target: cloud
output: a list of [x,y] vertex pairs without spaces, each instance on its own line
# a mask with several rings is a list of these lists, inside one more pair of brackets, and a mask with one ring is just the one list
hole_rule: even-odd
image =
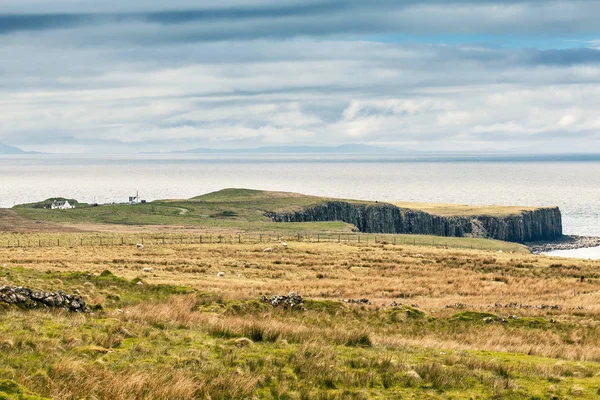
[[151,35],[153,41],[162,36],[163,40],[184,41],[198,41],[309,36],[322,36],[346,34],[400,33],[417,34],[502,34],[597,33],[597,22],[595,16],[600,13],[600,3],[591,0],[523,1],[483,1],[461,0],[450,3],[437,0],[416,1],[412,0],[400,1],[383,0],[367,2],[360,0],[284,1],[225,1],[207,5],[185,0],[174,0],[169,2],[143,1],[118,2],[114,0],[99,2],[57,0],[53,2],[25,0],[17,2],[5,0],[0,7],[0,33],[9,34],[17,32],[58,30],[75,27],[88,27],[109,26],[121,32],[124,27],[135,27],[123,41],[146,42],[148,34],[160,30],[162,35]]
[[[559,150],[564,143],[599,139],[600,50],[589,40],[573,42],[582,47],[535,49],[527,45],[506,47],[480,43],[479,34],[507,35],[529,30],[516,40],[546,34],[559,41],[560,35],[596,31],[595,13],[600,7],[595,1],[460,1],[449,3],[440,1],[225,1],[208,6],[185,0],[167,2],[147,0],[91,2],[80,0],[4,0],[0,6],[0,46],[6,56],[0,66],[0,141],[35,150],[91,151],[100,149],[155,150],[290,143],[338,144],[348,142],[382,143],[403,146],[457,149],[470,148],[507,148],[550,143]],[[403,43],[372,40],[371,35],[439,35],[434,44],[423,40]],[[463,43],[442,43],[447,34],[476,35]]]

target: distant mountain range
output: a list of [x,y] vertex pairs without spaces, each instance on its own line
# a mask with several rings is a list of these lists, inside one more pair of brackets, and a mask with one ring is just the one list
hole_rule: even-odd
[[16,147],[12,146],[6,145],[0,142],[0,155],[8,155],[17,154],[15,155],[22,154],[41,154],[43,153],[35,152],[30,152],[24,151]]
[[[414,152],[400,149],[390,149],[382,147],[358,144],[346,144],[337,146],[268,146],[252,148],[224,149],[198,148],[180,151],[173,151],[167,153],[169,154],[392,154]],[[148,151],[142,154],[149,154]]]

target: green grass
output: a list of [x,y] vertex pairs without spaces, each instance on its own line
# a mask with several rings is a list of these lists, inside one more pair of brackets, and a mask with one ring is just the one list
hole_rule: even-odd
[[[243,208],[230,204],[214,204],[191,202],[155,202],[133,206],[122,205],[95,207],[66,210],[50,210],[21,208],[15,209],[19,215],[28,219],[59,223],[86,224],[114,224],[140,226],[145,225],[158,225],[181,226],[213,228],[226,228],[247,231],[347,231],[351,229],[348,224],[336,221],[312,223],[295,223],[283,224],[271,222],[262,210]],[[188,211],[182,213],[182,208]]]
[[0,400],[44,400],[44,398],[38,396],[32,393],[18,384],[12,380],[0,380]]
[[188,200],[161,200],[133,206],[129,205],[111,205],[95,207],[85,207],[68,210],[51,210],[37,208],[38,204],[19,205],[14,208],[19,215],[28,219],[60,223],[91,223],[104,224],[200,226],[210,228],[236,228],[248,231],[281,230],[339,230],[344,228],[344,223],[329,222],[314,224],[281,225],[272,222],[265,214],[269,211],[298,209],[302,207],[317,204],[324,200],[315,197],[238,189],[227,189],[222,191]]

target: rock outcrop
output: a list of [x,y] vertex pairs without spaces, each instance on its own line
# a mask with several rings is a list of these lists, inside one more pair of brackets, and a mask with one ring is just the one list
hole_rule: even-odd
[[90,311],[84,300],[78,295],[73,295],[67,294],[61,291],[55,292],[48,292],[30,289],[22,287],[16,287],[2,286],[0,289],[0,303],[10,304],[27,309],[36,309],[53,308],[64,309],[73,312],[88,312]]
[[562,222],[560,210],[556,207],[552,208],[541,208],[516,214],[499,217],[483,215],[479,216],[439,216],[416,210],[401,208],[388,203],[370,204],[351,203],[344,201],[329,201],[321,204],[293,212],[267,214],[274,222],[298,222],[341,221],[355,225],[360,232],[371,233],[390,233],[423,234],[454,237],[472,236],[521,243],[536,241],[554,240],[562,236]]
[[281,306],[285,308],[293,308],[297,307],[302,308],[304,305],[304,301],[302,297],[294,292],[290,292],[287,296],[283,295],[276,295],[269,297],[264,295],[261,297],[261,301],[266,303],[270,303],[273,307],[277,307]]

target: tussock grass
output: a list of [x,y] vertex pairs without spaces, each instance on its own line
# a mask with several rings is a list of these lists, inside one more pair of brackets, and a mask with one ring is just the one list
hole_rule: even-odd
[[[141,251],[129,246],[29,248],[0,248],[0,284],[80,293],[91,305],[100,304],[103,309],[92,315],[73,315],[60,311],[26,311],[0,306],[0,377],[40,396],[64,399],[95,398],[127,399],[368,398],[594,398],[600,386],[600,278],[597,261],[559,260],[530,254],[371,243],[289,243],[287,248],[274,244],[274,252],[263,252],[264,244],[214,244],[152,245]],[[294,290],[307,298],[302,310],[275,308],[259,300],[261,295],[286,294]],[[369,298],[370,304],[349,304],[343,300]],[[559,305],[559,309],[534,307],[543,305]]]

